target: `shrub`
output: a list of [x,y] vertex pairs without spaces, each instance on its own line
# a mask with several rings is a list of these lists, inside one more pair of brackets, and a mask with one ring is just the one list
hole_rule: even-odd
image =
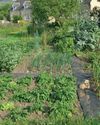
[[18,20],[22,20],[22,17],[20,16],[15,15],[14,17],[13,15],[13,23],[18,23]]

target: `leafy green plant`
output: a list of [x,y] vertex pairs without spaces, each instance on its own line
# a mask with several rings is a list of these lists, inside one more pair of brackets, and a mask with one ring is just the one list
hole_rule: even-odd
[[14,103],[12,102],[7,102],[0,105],[0,110],[4,110],[2,111],[7,110],[11,110],[15,108],[14,105]]
[[21,50],[15,47],[13,47],[9,45],[9,47],[6,45],[2,46],[1,44],[0,49],[0,70],[3,71],[8,70],[6,71],[11,71],[18,62],[18,61],[20,58],[22,54]]
[[75,30],[75,34],[74,32],[75,38],[76,49],[85,50],[98,50],[96,49],[100,48],[99,43],[100,36],[99,38],[100,34],[100,31],[98,26],[96,22],[91,20],[80,20],[80,22],[76,25]]
[[13,23],[18,23],[18,20],[22,20],[22,17],[17,15],[13,16]]
[[[31,91],[26,88],[32,84],[30,84],[32,79],[33,78],[28,77],[24,77],[20,79],[16,79],[16,82],[10,77],[9,76],[7,81],[7,77],[1,77],[0,82],[3,84],[0,84],[0,89],[2,88],[4,92],[4,90],[12,92],[12,96],[10,97],[6,95],[8,94],[7,93],[3,96],[7,96],[7,97],[10,101],[6,103],[0,105],[0,109],[4,111],[9,110],[9,113],[7,117],[5,118],[10,119],[14,122],[18,121],[19,120],[23,120],[29,115],[32,113],[34,113],[38,114],[39,112],[44,115],[45,118],[44,122],[46,122],[45,120],[54,119],[55,117],[55,121],[58,121],[60,118],[62,121],[67,118],[68,119],[73,117],[73,114],[74,110],[73,110],[75,102],[76,102],[76,89],[75,80],[72,75],[68,76],[60,75],[61,76],[56,76],[54,77],[52,73],[42,72],[36,77],[34,79],[36,86],[35,88],[31,90]],[[18,106],[17,108],[16,103],[21,104],[22,107]],[[23,104],[29,104],[28,106],[24,107],[23,108]],[[14,103],[10,103],[11,101]],[[1,94],[1,90],[0,92]],[[16,105],[16,109],[15,107]],[[45,116],[46,114],[46,118]]]
[[6,2],[8,3],[3,2],[1,3],[0,4],[0,20],[3,20],[5,18],[8,20],[10,20],[10,15],[9,12],[10,14],[11,3],[9,2],[10,3]]
[[51,117],[56,116],[57,119],[60,119],[58,118],[63,119],[65,117],[70,118],[68,117],[72,117],[72,113],[73,105],[75,102],[76,95],[75,93],[76,91],[75,82],[73,78],[74,77],[60,76],[62,77],[55,78],[54,85],[52,88],[51,99],[53,103],[52,104],[52,111],[50,115]]
[[12,110],[11,111],[8,117],[14,122],[15,122],[19,120],[24,120],[27,114],[27,112],[22,110],[21,108],[17,108]]
[[23,77],[17,80],[17,84],[26,85],[27,85],[27,86],[31,84],[33,79],[29,76],[24,76],[26,77]]
[[98,52],[92,52],[90,57],[91,61],[91,65],[93,74],[94,83],[97,87],[99,90],[100,92],[100,87],[99,89],[100,83],[100,56]]
[[24,91],[20,92],[16,91],[13,96],[12,99],[12,100],[22,102],[32,102],[33,100],[33,96],[29,93],[31,92],[22,92]]
[[9,72],[13,70],[13,69],[18,63],[23,55],[28,52],[32,50],[34,47],[33,41],[31,40],[27,42],[28,41],[22,42],[24,41],[20,42],[22,41],[14,42],[12,42],[12,41],[10,38],[11,42],[9,43],[10,42],[6,43],[4,41],[1,43],[0,50],[0,70],[1,72],[5,71]]

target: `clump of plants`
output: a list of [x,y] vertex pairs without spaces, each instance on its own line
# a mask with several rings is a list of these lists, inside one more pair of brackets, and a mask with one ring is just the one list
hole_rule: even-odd
[[70,65],[71,61],[71,54],[69,53],[65,53],[50,51],[46,51],[38,55],[34,58],[32,63],[33,71],[37,69],[39,71],[44,71],[42,70],[46,71],[51,72],[55,74],[66,73],[71,73],[71,69]]
[[13,23],[18,23],[18,20],[22,20],[22,17],[17,15],[13,16]]
[[9,72],[13,70],[16,65],[17,65],[21,58],[24,54],[30,51],[34,48],[34,45],[32,40],[28,41],[29,42],[25,41],[27,42],[22,41],[14,42],[14,43],[12,42],[8,43],[10,42],[6,43],[2,42],[0,48],[0,71],[3,72]]
[[100,96],[100,57],[99,52],[92,52],[90,56],[91,69],[93,73],[93,77],[92,81],[95,86],[94,87],[95,92],[96,91],[98,96]]
[[75,40],[76,49],[81,50],[94,50],[92,51],[100,49],[100,44],[99,46],[100,42],[99,43],[100,39],[100,30],[98,26],[96,21],[93,21],[89,19],[85,20],[86,19],[83,19],[79,21],[75,27],[74,31],[75,30],[74,34]]
[[[43,72],[33,79],[32,78],[28,76],[18,79],[14,80],[11,76],[0,76],[0,82],[1,82],[0,86],[0,90],[2,89],[4,91],[0,91],[0,95],[1,102],[0,107],[0,111],[4,111],[7,112],[7,116],[5,118],[14,122],[16,122],[19,120],[25,119],[29,120],[28,117],[29,116],[33,113],[37,115],[41,115],[41,117],[44,118],[40,120],[45,121],[45,122],[50,119],[55,119],[53,120],[58,121],[59,119],[59,117],[62,121],[67,118],[68,119],[72,118],[74,113],[74,111],[73,109],[75,105],[76,101],[76,86],[74,77],[70,75],[71,76],[63,76],[65,75],[53,77],[53,75],[46,72]],[[30,89],[29,89],[32,85],[33,83],[34,80],[35,85],[36,86]],[[32,120],[37,120],[33,114]],[[3,92],[4,94],[1,99],[1,95]],[[10,96],[8,94],[9,92]],[[5,90],[5,94],[4,92]]]

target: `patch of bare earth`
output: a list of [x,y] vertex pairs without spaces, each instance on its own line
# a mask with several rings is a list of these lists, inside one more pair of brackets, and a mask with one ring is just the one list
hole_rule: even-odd
[[27,88],[27,91],[32,91],[36,86],[35,81],[33,79],[32,82]]
[[31,62],[34,56],[33,52],[32,52],[26,56],[24,56],[20,62],[15,68],[12,72],[13,73],[28,73],[29,71],[28,72],[28,67],[30,67]]
[[8,114],[10,112],[6,111],[0,111],[0,120],[5,118]]
[[31,120],[36,119],[41,120],[45,118],[45,115],[40,111],[36,112],[34,112],[30,113],[27,117],[27,119]]
[[32,103],[22,102],[15,102],[15,105],[14,103],[15,107],[20,107],[24,108],[28,106],[32,106]]

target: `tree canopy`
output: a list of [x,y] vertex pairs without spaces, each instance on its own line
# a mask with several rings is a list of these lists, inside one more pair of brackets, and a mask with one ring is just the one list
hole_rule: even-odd
[[49,16],[53,16],[58,19],[61,18],[63,18],[68,19],[68,18],[73,16],[73,14],[74,16],[78,8],[79,2],[79,0],[47,0],[49,1],[45,0],[32,0],[33,14],[33,20],[37,21],[37,23],[45,23],[45,20],[46,22]]
[[10,12],[11,4],[9,3],[5,3],[1,2],[0,7],[0,20],[4,19],[5,17],[8,21],[10,18]]

